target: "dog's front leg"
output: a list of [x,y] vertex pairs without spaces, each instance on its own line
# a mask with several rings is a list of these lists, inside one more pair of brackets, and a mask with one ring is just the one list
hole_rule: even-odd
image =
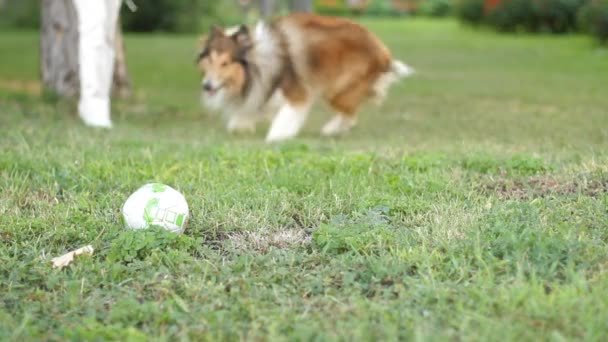
[[266,138],[266,142],[275,142],[289,139],[294,137],[297,135],[304,124],[308,115],[310,108],[310,102],[307,102],[299,104],[293,104],[286,101],[281,107],[272,122],[270,130]]
[[258,120],[257,116],[255,114],[247,113],[235,113],[230,116],[227,125],[227,129],[229,133],[238,133],[242,132],[251,133],[255,133],[256,128],[256,124]]

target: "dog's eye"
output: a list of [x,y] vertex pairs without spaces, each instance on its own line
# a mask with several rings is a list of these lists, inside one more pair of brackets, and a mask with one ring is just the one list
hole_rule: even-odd
[[226,61],[222,62],[220,65],[222,66],[220,67],[224,67],[228,66],[229,63]]

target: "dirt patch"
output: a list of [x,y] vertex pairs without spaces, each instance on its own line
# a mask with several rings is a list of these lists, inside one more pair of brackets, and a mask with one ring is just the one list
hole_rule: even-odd
[[305,231],[301,229],[286,229],[288,230],[271,231],[267,230],[233,233],[229,234],[229,238],[232,244],[236,249],[247,250],[255,250],[264,253],[273,247],[282,249],[306,245],[311,242],[311,236]]
[[36,208],[42,204],[51,205],[55,205],[59,203],[60,199],[56,196],[47,191],[39,190],[33,190],[15,198],[15,203],[20,209],[31,210]]
[[608,178],[594,179],[587,179],[584,177],[574,177],[566,179],[548,175],[536,176],[521,179],[507,179],[503,178],[495,179],[490,182],[486,183],[482,186],[482,192],[489,195],[493,194],[502,199],[526,200],[551,196],[569,195],[578,194],[593,197],[597,197],[608,192]]
[[36,81],[15,80],[9,79],[0,79],[0,91],[9,91],[23,93],[27,93],[27,94],[39,96],[42,88],[40,82]]

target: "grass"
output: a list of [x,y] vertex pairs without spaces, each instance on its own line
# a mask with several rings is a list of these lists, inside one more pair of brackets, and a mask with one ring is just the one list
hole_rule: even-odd
[[[509,36],[465,29],[450,21],[365,21],[399,56],[418,69],[418,76],[395,88],[384,107],[366,107],[356,130],[335,141],[318,138],[318,130],[328,114],[318,107],[300,139],[274,147],[263,144],[264,127],[254,135],[230,136],[224,132],[220,119],[202,112],[197,103],[198,78],[192,64],[196,37],[159,35],[127,36],[128,57],[136,92],[134,99],[114,104],[115,129],[106,132],[86,128],[76,119],[74,103],[37,96],[36,34],[29,32],[0,32],[0,280],[0,340],[420,340],[603,340],[608,333],[608,159],[608,97],[604,96],[608,69],[607,52],[581,36]],[[190,203],[192,218],[184,235],[177,236],[158,231],[126,232],[120,223],[120,209],[128,194],[150,180],[164,182],[182,190]],[[64,271],[52,270],[49,259],[89,243],[97,249],[92,257],[82,257]]]

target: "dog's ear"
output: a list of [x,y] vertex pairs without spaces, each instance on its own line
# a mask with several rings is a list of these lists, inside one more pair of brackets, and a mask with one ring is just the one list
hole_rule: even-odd
[[253,45],[249,30],[246,25],[241,25],[235,33],[231,36],[233,40],[237,43],[238,49],[239,58],[241,58],[250,50]]
[[220,27],[216,25],[212,25],[210,29],[210,37],[224,36],[224,30]]
[[195,60],[195,64],[199,63],[201,59],[205,58],[208,54],[209,50],[207,46],[209,40],[209,36],[208,35],[204,35],[200,37],[199,38],[197,46],[197,52],[198,50],[197,56]]
[[198,40],[198,44],[197,46],[199,50],[202,50],[205,46],[206,48],[207,42],[208,44],[209,37],[208,35],[201,35]]
[[206,47],[205,47],[201,49],[197,55],[196,59],[195,60],[195,64],[197,64],[203,59],[209,55],[209,49]]
[[240,25],[232,35],[233,39],[234,39],[238,42],[243,39],[249,38],[250,35],[248,27],[244,25]]

